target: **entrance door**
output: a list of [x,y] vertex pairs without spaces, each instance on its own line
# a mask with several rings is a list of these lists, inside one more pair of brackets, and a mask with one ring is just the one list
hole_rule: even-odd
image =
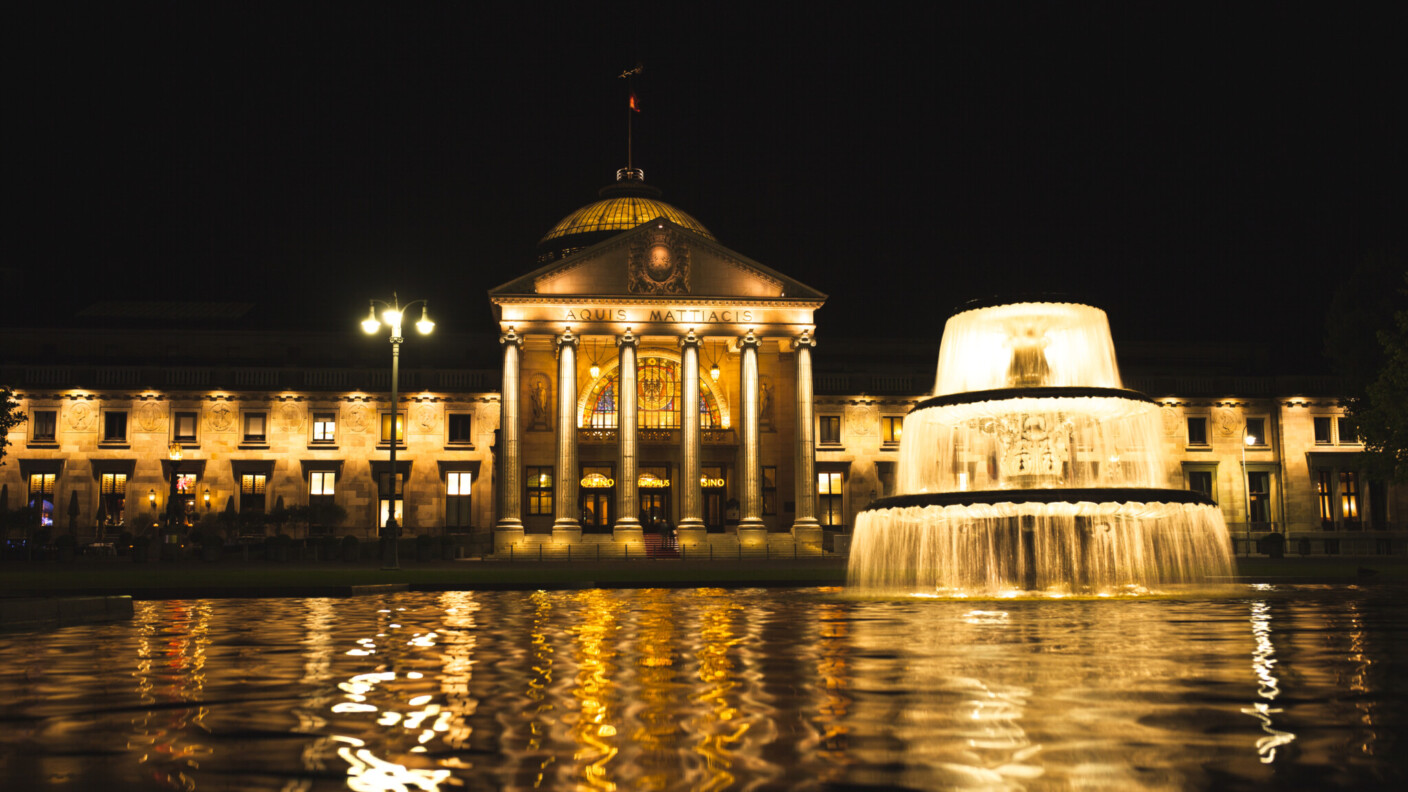
[[726,499],[726,480],[723,466],[707,466],[702,469],[701,483],[703,502],[703,519],[709,531],[715,533],[722,533],[724,526],[724,511]]
[[611,491],[584,489],[580,495],[581,509],[580,522],[585,533],[610,533],[612,524],[610,512],[610,504],[613,498]]

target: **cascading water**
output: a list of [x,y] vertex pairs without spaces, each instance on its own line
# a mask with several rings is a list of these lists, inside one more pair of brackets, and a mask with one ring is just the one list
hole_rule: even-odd
[[895,495],[877,500],[857,516],[848,575],[851,584],[862,588],[941,593],[1107,593],[1175,583],[1194,583],[1232,574],[1229,537],[1218,506],[1203,494],[1168,487],[1168,470],[1160,448],[1158,405],[1144,395],[1122,388],[1106,315],[1095,307],[1061,302],[1016,302],[968,308],[949,318],[942,339],[934,395],[918,404],[903,422]]

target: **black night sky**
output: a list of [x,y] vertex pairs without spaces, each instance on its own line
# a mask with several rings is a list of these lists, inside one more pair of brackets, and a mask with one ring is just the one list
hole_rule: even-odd
[[486,289],[532,268],[535,242],[560,217],[590,200],[625,162],[626,86],[615,75],[641,61],[635,159],[667,199],[702,220],[725,245],[830,294],[819,336],[933,334],[954,304],[995,294],[1063,290],[1106,308],[1120,340],[1240,338],[1297,350],[1317,367],[1324,310],[1340,276],[1375,250],[1402,256],[1406,220],[1403,16],[1354,16],[1322,4],[1318,13],[1183,3],[1131,12],[1120,4],[865,4],[736,9],[724,4],[353,3],[171,3],[41,5],[9,58],[13,73],[28,74],[8,116],[22,139],[7,157],[14,194],[30,196],[33,214],[6,269],[32,320],[61,321],[94,299],[255,300],[301,324],[352,325],[373,295],[430,296],[441,323],[469,330],[490,330]]

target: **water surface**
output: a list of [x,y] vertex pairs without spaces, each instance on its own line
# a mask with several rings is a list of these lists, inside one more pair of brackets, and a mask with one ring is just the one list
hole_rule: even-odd
[[602,590],[526,593],[463,592],[341,599],[163,601],[139,603],[134,621],[0,637],[0,775],[4,788],[270,790],[359,789],[1146,789],[1391,786],[1403,779],[1405,676],[1392,662],[1408,655],[1408,590],[1390,587],[1260,587],[1239,588],[1233,595],[1113,600],[867,600],[839,590]]

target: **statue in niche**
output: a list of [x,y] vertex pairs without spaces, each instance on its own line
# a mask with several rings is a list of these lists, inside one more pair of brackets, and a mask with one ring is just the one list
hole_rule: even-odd
[[547,377],[541,373],[536,373],[531,379],[529,383],[530,420],[528,429],[533,430],[551,430],[549,398],[551,392]]
[[221,402],[212,406],[208,412],[210,426],[213,431],[220,432],[227,432],[232,430],[236,421],[236,412],[229,404]]
[[772,430],[774,424],[774,389],[769,377],[761,376],[759,380],[759,424],[761,428]]
[[162,408],[155,402],[148,401],[141,404],[136,411],[138,428],[144,432],[153,432],[158,431],[162,414]]
[[70,428],[75,431],[89,431],[94,427],[93,408],[86,403],[78,402],[68,408],[67,413]]

